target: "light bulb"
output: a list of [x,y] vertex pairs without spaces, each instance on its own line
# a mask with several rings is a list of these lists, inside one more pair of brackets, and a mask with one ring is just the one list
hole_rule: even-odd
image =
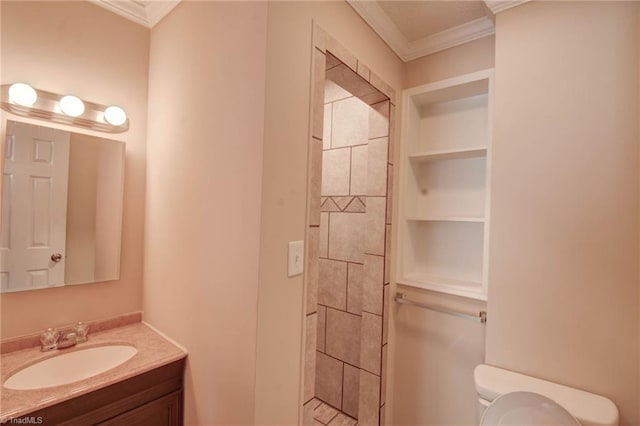
[[85,108],[82,100],[75,96],[67,95],[60,99],[60,107],[63,113],[69,116],[73,117],[77,117],[83,114]]
[[126,112],[121,108],[117,106],[110,106],[105,109],[104,113],[104,117],[107,122],[115,126],[119,126],[125,123],[127,119]]
[[35,90],[30,86],[24,83],[16,83],[11,85],[9,89],[9,97],[11,102],[19,105],[27,107],[31,107],[35,103],[37,99],[37,94]]

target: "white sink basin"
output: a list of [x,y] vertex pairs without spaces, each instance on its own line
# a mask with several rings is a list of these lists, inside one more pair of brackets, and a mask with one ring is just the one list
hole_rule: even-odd
[[8,389],[21,390],[38,389],[67,384],[94,376],[116,367],[134,356],[138,352],[135,347],[124,345],[109,345],[89,348],[61,354],[44,360],[18,371],[7,379],[2,386]]

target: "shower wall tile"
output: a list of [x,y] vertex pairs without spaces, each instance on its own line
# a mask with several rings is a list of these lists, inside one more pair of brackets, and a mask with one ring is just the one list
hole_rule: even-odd
[[381,380],[381,390],[382,388],[380,404],[382,407],[386,401],[386,391],[385,393],[386,387],[387,365],[387,353],[388,345],[385,344],[382,348],[382,362],[381,369],[382,367]]
[[316,355],[317,370],[316,368],[316,377],[315,396],[319,399],[335,407],[341,407],[342,393],[343,363],[322,353],[317,352]]
[[322,189],[321,193],[323,196],[338,195],[349,195],[350,165],[350,149],[334,149],[323,151],[322,162]]
[[383,292],[384,258],[380,256],[370,255],[366,255],[363,272],[362,310],[380,315],[382,314]]
[[387,184],[386,217],[386,223],[391,225],[392,221],[392,215],[393,193],[393,165],[387,165]]
[[345,262],[323,259],[319,259],[318,299],[319,304],[343,310],[346,310],[347,286],[347,263]]
[[317,343],[316,347],[317,351],[325,352],[325,344],[326,322],[326,314],[327,308],[323,306],[318,306],[317,334],[317,338],[316,339]]
[[390,282],[391,257],[391,253],[392,229],[391,225],[385,225],[386,232],[385,241],[385,256],[384,279],[384,285]]
[[360,368],[376,374],[380,376],[382,329],[382,317],[378,315],[362,312],[361,337],[361,349]]
[[359,366],[360,356],[360,345],[361,317],[345,312],[329,308],[327,311],[326,334],[326,354],[355,366]]
[[389,156],[388,160],[390,164],[394,164],[394,150],[396,138],[395,130],[396,128],[395,117],[396,119],[396,108],[394,104],[390,104],[389,125]]
[[336,148],[349,146],[366,144],[368,140],[368,114],[369,106],[354,96],[350,98],[338,101],[333,104],[332,135],[332,148]]
[[366,213],[366,208],[365,204],[363,200],[366,200],[366,197],[354,197],[352,201],[347,207],[344,212],[362,213]]
[[333,81],[327,79],[325,82],[325,97],[324,101],[326,105],[340,100],[349,98],[354,96],[353,95],[341,87]]
[[304,386],[303,397],[306,402],[314,397],[316,370],[316,347],[317,343],[316,339],[317,333],[317,323],[318,317],[317,313],[306,316],[306,325],[305,329],[306,333],[305,348],[304,379]]
[[341,64],[340,60],[330,53],[326,53],[326,70],[328,70],[337,66],[341,65]]
[[389,136],[389,108],[390,104],[388,100],[371,105],[369,112],[369,139],[384,137]]
[[390,295],[391,297],[390,290],[390,285],[385,285],[383,289],[383,319],[382,342],[383,345],[388,343],[388,335],[389,317]]
[[340,211],[344,211],[353,199],[353,197],[349,196],[342,196],[340,197],[331,197],[335,203],[338,207]]
[[360,369],[346,364],[344,366],[342,411],[354,418],[358,418],[359,389],[360,373]]
[[329,227],[329,213],[320,213],[319,240],[319,257],[324,258],[328,258],[328,249]]
[[323,160],[322,141],[312,137],[310,140],[310,151],[309,153],[310,157],[309,162],[310,166],[309,197],[310,198],[309,205],[308,219],[309,225],[316,226],[320,224],[320,208],[321,188],[323,176]]
[[313,81],[312,100],[313,109],[312,120],[312,136],[322,140],[323,134],[324,97],[325,75],[325,54],[314,48],[313,72],[312,83]]
[[328,53],[336,57],[339,61],[343,63],[350,68],[355,72],[357,68],[357,59],[355,55],[354,55],[333,38],[329,37],[329,40],[326,49]]
[[370,85],[368,81],[355,73],[345,65],[341,65],[326,71],[326,78],[333,81],[353,95],[359,98],[378,92],[374,87]]
[[[324,105],[323,130],[323,138],[322,136],[323,144],[323,149],[329,149],[331,146],[331,134],[332,112],[332,104],[330,103]],[[326,85],[324,90],[326,91]],[[326,92],[325,96],[326,98]]]
[[377,426],[379,419],[379,413],[380,377],[361,369],[360,374],[359,408],[358,423],[361,426]]
[[388,137],[369,140],[368,149],[368,157],[366,181],[367,181],[367,190],[366,194],[369,196],[385,196],[387,193],[387,167],[388,145]]
[[362,291],[363,269],[363,265],[360,264],[348,263],[348,276],[347,299],[347,311],[360,316],[362,312]]
[[366,214],[360,213],[331,213],[329,221],[329,258],[357,263],[363,263],[364,259],[363,248]]
[[360,61],[358,61],[357,66],[357,73],[368,82],[370,78],[370,69],[365,64]]
[[325,198],[321,205],[321,212],[337,212],[341,211],[341,210],[332,197],[323,197]]
[[350,194],[355,195],[362,195],[367,194],[367,179],[368,157],[369,150],[367,145],[361,145],[352,147],[351,163]]
[[386,205],[386,197],[367,197],[366,229],[365,240],[365,250],[367,254],[375,254],[383,256],[385,252],[385,227]]
[[371,70],[370,77],[370,82],[374,87],[387,96],[392,104],[396,104],[396,99],[395,90],[383,80],[375,73]]
[[381,102],[388,100],[388,98],[382,93],[378,91],[375,92],[364,96],[360,98],[362,101],[369,105],[374,105]]
[[320,227],[308,227],[306,246],[307,244],[306,251],[308,257],[307,261],[306,280],[307,286],[306,309],[307,314],[314,313],[317,309],[318,298],[319,256],[319,241]]

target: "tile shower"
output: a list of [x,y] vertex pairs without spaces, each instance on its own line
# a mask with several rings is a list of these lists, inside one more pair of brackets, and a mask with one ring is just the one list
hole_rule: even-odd
[[[385,368],[387,341],[387,311],[389,292],[389,251],[391,224],[390,195],[392,171],[390,140],[390,121],[394,107],[389,97],[369,83],[376,78],[370,70],[356,61],[351,67],[340,61],[328,51],[322,52],[316,49],[314,61],[314,110],[314,134],[311,140],[310,224],[308,236],[307,317],[305,363],[304,424],[355,425],[378,425],[384,423]],[[315,224],[312,215],[316,208],[319,213]],[[335,412],[335,417],[327,418],[327,412]],[[321,117],[322,128],[317,125]],[[320,96],[324,103],[317,102]]]

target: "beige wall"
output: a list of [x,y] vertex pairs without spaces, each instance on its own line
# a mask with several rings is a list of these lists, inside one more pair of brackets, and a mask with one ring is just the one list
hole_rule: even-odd
[[144,319],[186,347],[189,353],[185,385],[186,425],[232,424],[245,425],[253,423],[256,323],[260,221],[265,59],[266,3],[222,2],[183,2],[151,31],[149,90],[149,122],[144,297]]
[[[127,111],[131,122],[130,130],[117,136],[126,142],[126,173],[121,271],[120,280],[95,284],[6,294],[0,295],[3,339],[75,322],[108,317],[141,309],[142,297],[142,278],[145,154],[146,134],[148,54],[149,30],[87,2],[46,2],[2,1],[1,44],[1,71],[3,84],[23,81],[43,90],[59,93],[72,93],[86,100],[104,104],[117,103]],[[77,128],[52,124],[48,126],[79,132]],[[104,137],[103,133],[87,132],[96,136]],[[25,316],[25,312],[38,313]]]
[[495,108],[492,181],[489,289],[489,317],[486,355],[488,363],[611,397],[621,411],[621,425],[640,425],[638,409],[638,145],[638,3],[580,2],[532,2],[497,15]]
[[469,73],[494,67],[494,54],[495,36],[488,36],[414,60],[406,63],[404,73],[404,87],[409,88]]
[[[392,410],[389,420],[392,425],[413,425],[417,424],[440,425],[475,425],[475,389],[473,379],[473,368],[484,361],[485,345],[485,326],[465,320],[408,306],[395,307],[392,311],[390,337],[393,341],[389,364],[390,371],[388,396],[394,403],[387,408]],[[406,63],[404,87],[408,88],[494,67],[494,36],[480,39]],[[414,300],[473,312],[484,308],[484,303],[398,285],[398,289]]]
[[395,55],[345,2],[269,2],[268,10],[267,57],[262,223],[261,232],[260,275],[255,419],[257,424],[288,425],[297,424],[300,404],[300,398],[303,322],[303,281],[301,276],[288,279],[286,275],[286,242],[304,239],[305,231],[308,145],[309,131],[309,107],[312,25],[314,20],[339,42],[356,55],[384,80],[397,89],[401,88],[402,74],[402,63]]
[[85,283],[93,280],[96,260],[96,213],[98,154],[98,150],[92,139],[85,135],[80,135],[73,133],[70,140],[68,178],[66,231],[64,283]]

